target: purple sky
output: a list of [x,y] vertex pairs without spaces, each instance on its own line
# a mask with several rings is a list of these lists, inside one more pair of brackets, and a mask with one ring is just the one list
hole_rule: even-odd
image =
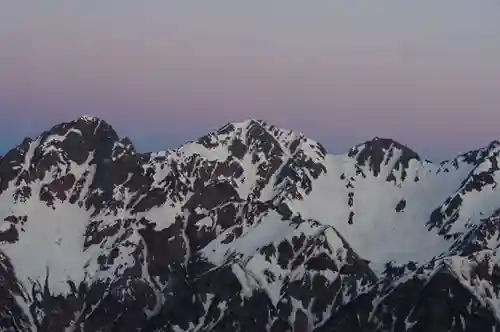
[[279,126],[301,131],[321,142],[332,152],[344,152],[352,145],[375,136],[392,137],[431,158],[439,156],[450,157],[458,152],[482,146],[500,137],[500,4],[497,0],[444,0],[394,1],[320,0],[310,2],[299,0],[251,1],[217,0],[196,2],[181,0],[139,2],[130,0],[69,2],[61,0],[12,1],[2,6],[0,28],[0,153],[20,142],[24,136],[35,136],[53,124],[87,114],[100,116],[114,125],[121,135],[131,137],[141,151],[171,148],[229,122],[251,118],[261,118]]

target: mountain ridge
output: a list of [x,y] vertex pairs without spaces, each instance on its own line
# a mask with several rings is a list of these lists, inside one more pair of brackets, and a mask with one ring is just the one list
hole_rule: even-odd
[[[493,140],[481,147],[464,152],[458,153],[453,157],[440,160],[433,160],[426,158],[422,158],[424,161],[438,164],[448,162],[458,158],[473,154],[479,151],[493,149],[500,146],[500,140]],[[378,141],[385,142],[390,142],[401,148],[407,148],[417,155],[419,155],[416,151],[408,147],[408,145],[389,137],[375,136],[373,138],[354,145],[346,150],[347,151],[333,154],[337,155],[342,154],[347,154],[358,147]],[[258,118],[250,118],[245,120],[229,122],[209,132],[209,134],[215,133],[227,127],[235,124],[256,123],[268,125],[274,128],[279,128],[274,125],[272,125],[266,120]],[[63,124],[71,124],[80,121],[93,122],[97,123],[101,122],[115,130],[111,126],[108,121],[98,116],[90,115],[84,115],[76,119],[61,123],[52,127],[48,131]],[[162,149],[157,151],[136,152],[140,154],[150,154],[165,151],[176,151],[186,144],[194,142],[207,135],[201,135],[198,139],[186,141],[177,148]],[[0,159],[6,155],[9,151],[18,147],[14,147],[5,152],[3,156],[0,154]],[[304,132],[295,132],[295,133],[306,136]],[[131,140],[127,137],[123,138],[127,140]],[[30,139],[28,136],[24,139]]]
[[[0,299],[0,328],[10,331],[430,331],[469,331],[500,326],[500,266],[496,257],[500,235],[498,216],[500,210],[499,169],[499,142],[436,164],[422,159],[416,152],[393,140],[377,137],[356,146],[343,155],[330,155],[322,145],[304,135],[255,120],[230,123],[174,150],[138,154],[129,138],[121,138],[108,123],[96,117],[87,116],[54,126],[35,139],[27,139],[0,160]],[[438,310],[445,302],[449,311]]]

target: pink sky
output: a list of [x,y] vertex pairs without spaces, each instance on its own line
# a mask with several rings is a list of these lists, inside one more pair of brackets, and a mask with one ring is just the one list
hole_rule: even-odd
[[0,149],[15,144],[24,136],[37,134],[53,124],[85,114],[98,115],[109,121],[123,134],[133,138],[143,150],[173,147],[230,121],[251,118],[261,118],[278,125],[301,131],[319,140],[333,152],[343,152],[351,145],[376,136],[391,137],[433,157],[443,152],[447,157],[457,152],[481,146],[500,136],[497,126],[500,120],[500,5],[495,1],[472,2],[463,0],[406,2],[386,1],[383,6],[361,1],[318,1],[313,4],[300,1],[255,2],[237,5],[230,1],[216,1],[195,6],[181,1],[141,4],[128,0],[102,3],[95,1],[69,5],[60,1],[48,0],[43,4],[24,5],[19,2],[7,5],[6,18],[0,21]]

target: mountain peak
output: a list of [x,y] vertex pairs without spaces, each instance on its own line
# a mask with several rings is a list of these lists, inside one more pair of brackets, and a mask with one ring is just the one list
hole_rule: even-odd
[[97,117],[91,116],[83,116],[75,120],[59,124],[42,134],[39,138],[40,147],[45,150],[59,149],[68,155],[70,159],[76,161],[80,164],[88,157],[89,153],[94,153],[94,158],[103,158],[112,157],[116,148],[122,145],[126,146],[126,150],[134,151],[132,144],[127,140],[121,139],[111,125]]
[[[373,139],[353,147],[348,154],[349,157],[356,159],[358,165],[362,167],[367,165],[376,177],[380,173],[383,167],[389,165],[390,162],[393,168],[405,170],[408,168],[411,160],[415,160],[420,161],[421,159],[417,153],[406,146],[390,138],[386,138],[374,137]],[[406,173],[402,172],[402,178],[406,177]]]
[[246,150],[254,148],[258,151],[264,152],[266,155],[271,152],[280,155],[291,155],[301,150],[306,152],[314,159],[318,156],[324,157],[327,153],[326,149],[319,143],[307,137],[301,132],[297,132],[275,126],[261,119],[250,119],[242,121],[228,123],[216,131],[202,137],[198,142],[206,146],[213,145],[222,144],[234,147],[241,147],[246,146]]
[[[485,159],[490,157],[494,155],[498,155],[500,150],[500,141],[494,140],[485,146],[481,148],[472,150],[461,154],[454,159],[455,163],[461,160],[469,164],[476,165],[481,164]],[[446,162],[445,160],[442,164]]]
[[101,121],[97,116],[85,115],[83,115],[78,119],[86,122],[95,123]]
[[400,150],[413,155],[417,155],[417,153],[403,144],[391,138],[384,138],[376,136],[372,139],[364,142],[355,146],[350,150],[349,155],[352,157],[363,151],[370,151],[378,153],[384,153],[389,150],[394,149]]
[[266,122],[263,120],[261,119],[251,118],[249,119],[248,119],[241,121],[232,122],[231,124],[236,127],[239,128],[247,128],[251,126],[257,125],[264,126],[266,125]]
[[104,162],[118,158],[125,154],[135,154],[135,149],[128,139],[121,139],[112,127],[104,121],[96,117],[84,116],[72,121],[58,124],[43,133],[35,139],[26,139],[16,148],[8,152],[2,160],[3,184],[0,188],[0,194],[9,181],[18,178],[19,184],[22,178],[26,184],[42,179],[51,173],[70,174],[74,168],[86,164],[91,164]]
[[498,140],[494,140],[492,141],[488,144],[488,145],[487,149],[490,150],[498,149],[500,146],[500,142]]
[[384,149],[389,149],[391,146],[402,150],[405,149],[409,149],[407,146],[391,138],[390,138],[375,136],[372,140],[366,141],[364,144],[375,146],[377,146]]
[[227,134],[231,132],[240,132],[238,133],[247,132],[250,128],[254,127],[258,127],[263,128],[266,126],[266,122],[262,120],[256,119],[246,119],[248,120],[230,122],[221,127],[214,132],[214,134],[222,135]]

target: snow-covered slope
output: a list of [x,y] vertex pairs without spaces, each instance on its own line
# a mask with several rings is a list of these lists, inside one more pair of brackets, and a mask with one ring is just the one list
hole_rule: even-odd
[[[398,331],[472,331],[496,328],[500,319],[500,272],[498,263],[500,194],[498,187],[500,143],[492,142],[489,146],[441,163],[428,162],[406,146],[389,139],[377,138],[354,147],[345,155],[329,155],[321,145],[301,134],[281,129],[258,120],[231,123],[176,150],[139,154],[128,139],[119,137],[110,125],[95,117],[86,116],[71,122],[57,125],[35,139],[27,139],[0,160],[0,331]],[[450,310],[437,310],[447,304]]]

